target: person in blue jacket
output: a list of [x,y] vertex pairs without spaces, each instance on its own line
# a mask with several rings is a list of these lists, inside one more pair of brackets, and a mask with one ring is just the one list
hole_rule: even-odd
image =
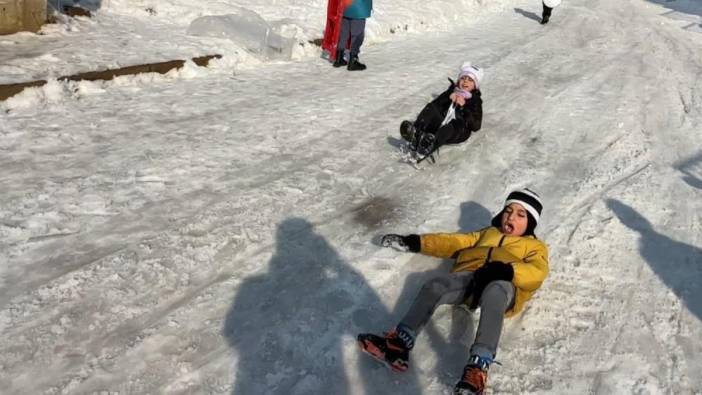
[[[372,0],[342,0],[344,4],[345,8],[342,21],[336,59],[332,66],[336,67],[347,66],[347,70],[352,71],[365,70],[366,66],[358,60],[358,55],[364,39],[364,34],[366,19],[371,16],[372,6]],[[347,42],[350,42],[349,58],[348,63],[344,58],[344,51],[347,46]]]

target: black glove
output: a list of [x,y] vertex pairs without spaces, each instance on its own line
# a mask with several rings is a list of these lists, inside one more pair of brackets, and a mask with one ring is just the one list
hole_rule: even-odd
[[499,280],[508,281],[512,281],[514,274],[514,270],[512,265],[496,261],[494,262],[488,262],[474,272],[472,284],[472,298],[470,308],[475,309],[478,307],[482,294],[485,288],[490,282]]
[[395,249],[399,251],[408,252],[419,252],[421,248],[421,243],[419,235],[411,234],[406,236],[394,234],[387,234],[382,237],[381,242],[381,246]]

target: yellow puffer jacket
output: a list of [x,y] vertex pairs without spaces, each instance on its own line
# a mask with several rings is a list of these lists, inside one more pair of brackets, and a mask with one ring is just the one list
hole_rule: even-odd
[[432,256],[443,258],[456,258],[452,272],[474,271],[489,261],[496,262],[501,262],[512,265],[514,272],[513,284],[516,290],[514,307],[506,312],[506,316],[511,316],[521,311],[526,303],[541,285],[549,273],[547,245],[533,236],[509,236],[502,233],[496,227],[489,227],[478,231],[470,233],[447,233],[425,234],[421,235],[421,253]]

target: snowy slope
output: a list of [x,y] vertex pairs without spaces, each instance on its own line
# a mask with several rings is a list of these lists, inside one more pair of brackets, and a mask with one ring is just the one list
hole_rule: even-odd
[[[374,242],[381,233],[471,230],[487,223],[510,189],[530,185],[544,197],[545,211],[536,233],[550,245],[551,275],[521,316],[508,320],[490,382],[490,393],[702,394],[702,202],[702,152],[699,144],[702,119],[702,35],[688,28],[689,21],[671,18],[663,4],[641,0],[576,0],[563,3],[545,28],[534,21],[539,1],[515,0],[481,11],[480,18],[448,31],[385,37],[363,48],[362,59],[370,68],[361,74],[334,69],[311,52],[292,62],[223,63],[207,69],[191,67],[163,76],[124,77],[108,83],[56,83],[20,94],[0,106],[0,272],[0,387],[11,394],[58,393],[411,394],[448,394],[461,372],[478,318],[460,309],[440,308],[418,340],[408,373],[395,375],[359,354],[353,338],[357,332],[387,330],[403,313],[423,282],[451,263],[379,248]],[[418,170],[399,161],[398,122],[415,115],[433,94],[441,92],[464,59],[485,66],[483,129],[464,145],[443,149],[438,164]],[[165,17],[184,27],[189,7],[172,0]],[[109,23],[99,20],[90,22],[105,37],[120,37]],[[106,13],[131,12],[112,0],[101,5]],[[309,14],[305,3],[289,0],[280,4],[299,7],[299,19]],[[121,53],[106,44],[103,59],[121,59]],[[9,63],[32,69],[39,60],[15,60]],[[211,7],[226,12],[227,1]]]

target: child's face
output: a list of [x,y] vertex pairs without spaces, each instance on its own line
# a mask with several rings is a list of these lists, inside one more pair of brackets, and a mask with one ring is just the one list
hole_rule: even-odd
[[517,203],[512,203],[504,208],[501,218],[501,233],[512,236],[522,236],[527,229],[528,223],[527,211],[523,206]]
[[468,76],[464,76],[459,79],[459,88],[466,91],[470,92],[471,91],[475,88],[475,82]]

